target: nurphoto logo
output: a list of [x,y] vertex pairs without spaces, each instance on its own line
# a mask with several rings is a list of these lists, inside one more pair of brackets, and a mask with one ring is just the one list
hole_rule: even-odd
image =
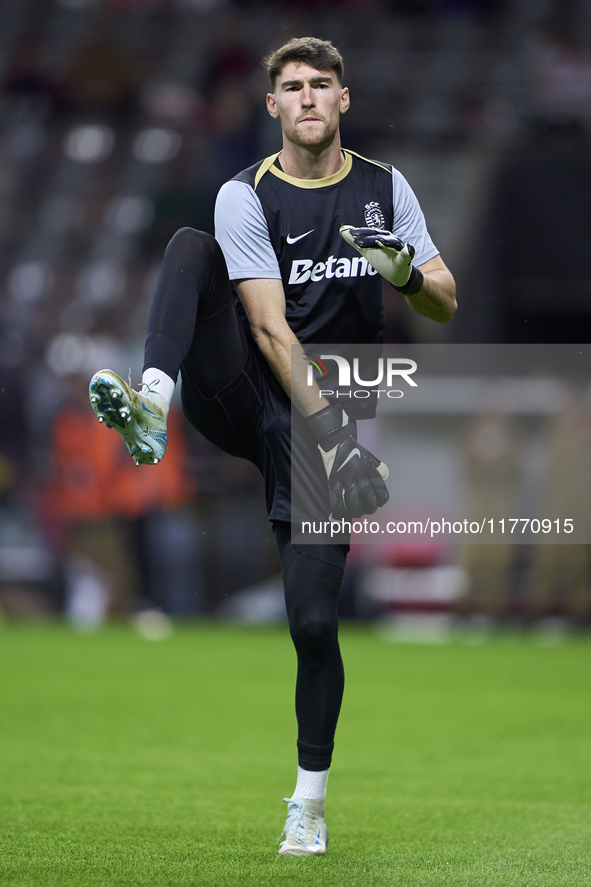
[[[326,365],[326,361],[333,361],[336,365],[338,381],[338,388],[345,391],[320,389],[320,397],[325,396],[368,398],[373,393],[380,397],[381,393],[391,398],[401,398],[405,392],[394,388],[394,381],[404,381],[408,386],[417,387],[417,383],[410,377],[417,371],[417,362],[409,358],[378,357],[373,374],[374,378],[362,379],[358,357],[353,358],[352,362],[342,355],[333,354],[307,355],[302,358],[308,363],[307,384],[310,388],[315,384],[314,368],[323,380],[334,373],[334,366],[330,367],[331,373]],[[362,386],[351,391],[352,379],[354,385]],[[385,382],[386,388],[376,387]],[[363,373],[368,373],[366,367]]]

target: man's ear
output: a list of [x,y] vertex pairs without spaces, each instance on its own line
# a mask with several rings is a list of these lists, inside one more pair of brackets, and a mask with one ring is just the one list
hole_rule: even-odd
[[349,89],[346,87],[341,89],[340,112],[342,115],[349,109],[350,103]]
[[276,103],[274,94],[268,93],[266,99],[267,109],[269,113],[274,119],[278,118],[279,114]]

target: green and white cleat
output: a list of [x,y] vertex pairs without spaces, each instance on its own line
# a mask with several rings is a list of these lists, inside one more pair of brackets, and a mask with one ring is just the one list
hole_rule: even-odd
[[281,842],[278,855],[291,855],[304,856],[325,854],[328,841],[328,831],[324,820],[325,812],[325,800],[295,799],[284,799],[288,804],[288,810],[286,824],[283,832],[278,841],[285,835],[285,840]]
[[90,403],[100,422],[117,431],[123,439],[136,465],[158,463],[165,456],[167,445],[166,418],[168,405],[164,397],[148,390],[136,392],[113,371],[106,369],[95,373],[90,382],[89,389]]

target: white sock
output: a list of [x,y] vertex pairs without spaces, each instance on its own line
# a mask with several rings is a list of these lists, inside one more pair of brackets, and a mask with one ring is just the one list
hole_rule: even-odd
[[314,800],[325,800],[329,770],[319,771],[307,771],[298,766],[297,785],[291,798],[302,798]]
[[148,387],[147,395],[156,394],[161,395],[169,406],[174,392],[175,384],[174,380],[162,371],[156,368],[150,367],[143,372],[142,379],[142,386]]

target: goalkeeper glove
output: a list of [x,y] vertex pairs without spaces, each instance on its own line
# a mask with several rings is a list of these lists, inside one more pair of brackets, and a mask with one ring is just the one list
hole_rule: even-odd
[[389,500],[389,496],[384,480],[389,476],[388,468],[356,440],[356,426],[339,405],[330,405],[307,418],[308,425],[318,444],[328,479],[331,510],[330,520],[346,517],[360,517],[366,514],[372,514]]
[[423,274],[411,264],[415,254],[414,246],[404,243],[396,236],[390,232],[384,230],[372,228],[354,228],[348,224],[340,227],[340,234],[346,242],[352,246],[387,280],[398,290],[407,296],[414,295],[423,287]]

